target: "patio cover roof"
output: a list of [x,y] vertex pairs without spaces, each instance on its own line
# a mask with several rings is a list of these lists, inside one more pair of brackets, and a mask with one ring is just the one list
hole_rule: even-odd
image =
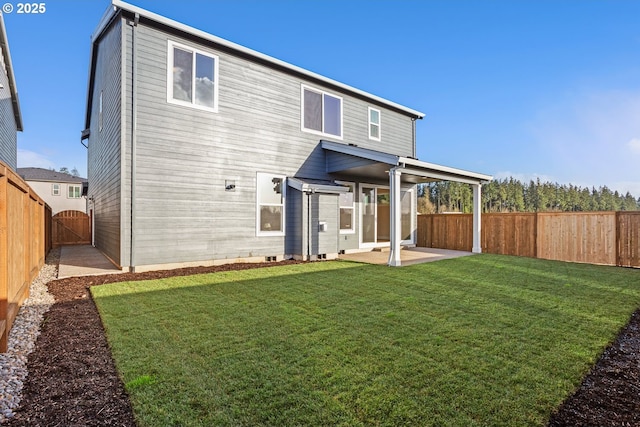
[[320,145],[326,152],[327,172],[333,174],[355,176],[366,178],[376,178],[382,180],[389,180],[389,170],[394,167],[402,168],[401,182],[420,183],[444,180],[472,184],[482,184],[492,180],[492,176],[426,162],[409,157],[405,157],[383,152],[330,141],[322,140]]

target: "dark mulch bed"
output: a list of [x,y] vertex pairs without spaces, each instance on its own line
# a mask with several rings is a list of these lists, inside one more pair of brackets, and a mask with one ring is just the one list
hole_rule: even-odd
[[[136,426],[127,395],[115,369],[97,310],[89,294],[88,287],[122,281],[155,279],[174,276],[262,267],[276,264],[232,264],[214,267],[201,267],[143,273],[130,273],[56,280],[49,283],[49,289],[57,301],[46,315],[34,352],[28,357],[29,374],[24,386],[22,408],[6,426]],[[633,316],[618,338],[603,354],[576,392],[552,415],[549,426],[640,426],[640,309]],[[284,261],[276,265],[288,264],[296,261]]]

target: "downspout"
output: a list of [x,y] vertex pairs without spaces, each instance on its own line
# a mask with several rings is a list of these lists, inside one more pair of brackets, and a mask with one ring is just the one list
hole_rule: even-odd
[[130,226],[130,271],[135,271],[136,260],[135,258],[136,214],[135,204],[136,196],[136,146],[137,124],[137,44],[136,33],[140,15],[136,12],[134,21],[128,24],[132,26],[132,90],[131,145],[131,195],[130,207],[131,211]]

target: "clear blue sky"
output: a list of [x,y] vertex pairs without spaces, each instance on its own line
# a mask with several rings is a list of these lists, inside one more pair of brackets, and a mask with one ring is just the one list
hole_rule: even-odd
[[[418,124],[418,157],[422,160],[494,175],[499,178],[511,175],[522,180],[540,179],[586,186],[602,186],[640,196],[640,0],[504,1],[356,0],[130,0],[135,5],[412,108],[427,114]],[[108,0],[47,0],[44,15],[4,14],[26,131],[19,135],[18,166],[75,167],[86,177],[86,150],[80,143],[85,104],[91,34],[109,4]],[[17,9],[17,1],[8,0]]]

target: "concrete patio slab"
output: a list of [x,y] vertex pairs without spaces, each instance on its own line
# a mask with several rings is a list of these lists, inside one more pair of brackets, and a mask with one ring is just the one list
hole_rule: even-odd
[[88,245],[74,245],[72,246],[61,246],[61,250],[58,275],[58,278],[98,275],[122,273],[122,270],[117,267],[95,247]]
[[[414,248],[406,248],[401,251],[401,265],[403,266],[454,258],[472,255],[474,254],[471,252],[450,250],[444,249],[416,247]],[[387,264],[389,257],[389,251],[384,251],[380,252],[376,251],[364,252],[340,255],[339,259],[366,263],[383,265]]]

